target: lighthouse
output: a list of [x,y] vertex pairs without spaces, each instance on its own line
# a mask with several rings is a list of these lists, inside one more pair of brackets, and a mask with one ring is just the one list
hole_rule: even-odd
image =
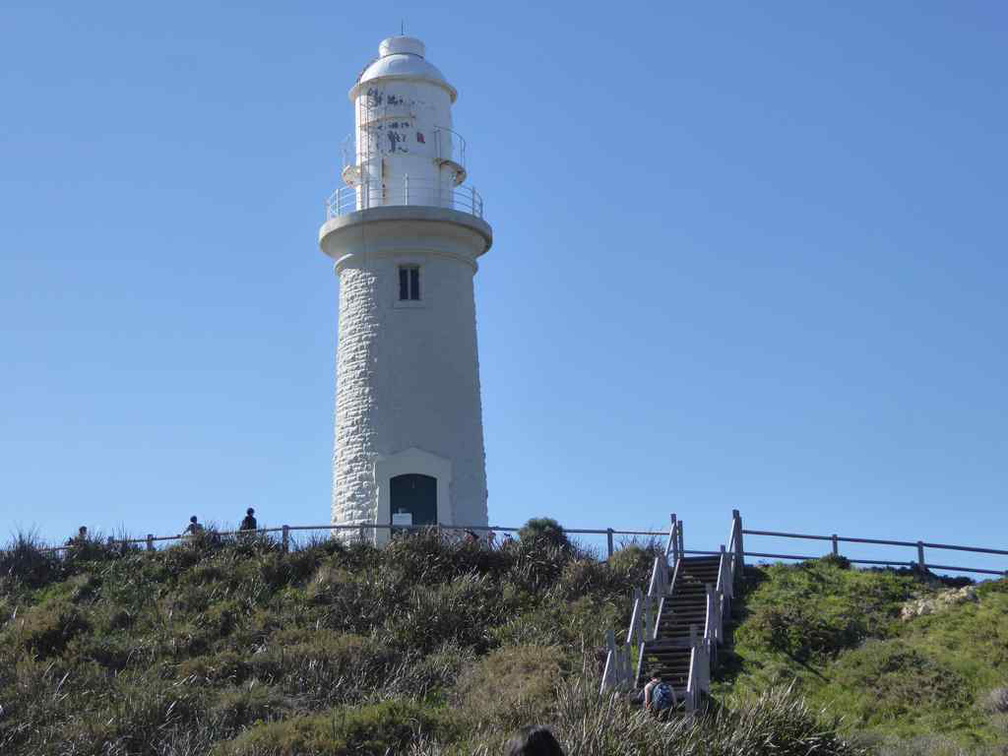
[[[355,113],[355,133],[344,144],[340,187],[329,197],[319,237],[320,249],[334,261],[339,284],[339,319],[332,521],[334,525],[487,525],[487,494],[477,344],[474,281],[479,259],[492,245],[492,229],[483,217],[483,198],[467,182],[466,143],[452,128],[452,108],[458,92],[426,57],[424,44],[414,37],[396,36],[381,41],[378,57],[365,67],[348,93]],[[373,537],[379,544],[388,538],[390,528],[375,528]]]

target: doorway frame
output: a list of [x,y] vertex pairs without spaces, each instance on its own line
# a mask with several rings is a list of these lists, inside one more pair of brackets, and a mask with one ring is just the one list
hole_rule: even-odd
[[[438,524],[451,525],[453,521],[450,506],[450,486],[452,478],[452,464],[450,460],[412,446],[398,453],[379,457],[375,463],[375,478],[377,489],[377,504],[375,516],[375,525],[391,525],[391,507],[390,482],[392,478],[402,474],[423,474],[436,479],[436,515]],[[382,545],[389,540],[390,530],[386,528],[376,528],[374,533],[376,545]]]

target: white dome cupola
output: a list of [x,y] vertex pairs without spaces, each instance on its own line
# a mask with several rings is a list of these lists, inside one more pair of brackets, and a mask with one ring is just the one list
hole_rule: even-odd
[[452,128],[452,106],[458,94],[437,67],[426,59],[424,42],[412,37],[397,36],[385,39],[379,46],[379,55],[361,73],[349,93],[355,112],[355,132],[345,145],[342,178],[347,187],[336,192],[330,200],[330,212],[336,214],[383,205],[425,205],[462,208],[481,216],[482,202],[474,188],[460,188],[466,178],[465,142]]
[[362,86],[374,81],[398,79],[429,82],[441,87],[448,92],[452,103],[457,99],[457,92],[447,81],[438,68],[425,59],[425,44],[417,38],[405,36],[395,36],[383,40],[379,46],[379,57],[372,61],[361,73],[357,81],[350,91],[349,96],[352,102],[356,101],[358,92]]

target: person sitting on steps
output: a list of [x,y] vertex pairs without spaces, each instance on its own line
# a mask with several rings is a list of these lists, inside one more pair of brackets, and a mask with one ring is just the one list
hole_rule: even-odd
[[674,690],[670,684],[663,681],[657,676],[653,676],[644,688],[643,703],[645,710],[655,714],[661,714],[673,708],[677,703]]

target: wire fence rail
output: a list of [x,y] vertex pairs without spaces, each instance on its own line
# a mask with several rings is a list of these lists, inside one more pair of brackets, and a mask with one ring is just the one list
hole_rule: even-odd
[[[402,532],[435,532],[448,537],[454,537],[483,534],[482,540],[486,540],[489,534],[503,533],[508,535],[520,532],[521,527],[441,524],[431,525],[404,525],[369,523],[360,523],[348,525],[283,525],[275,527],[251,529],[221,530],[210,528],[199,531],[199,536],[228,537],[252,537],[280,535],[282,549],[289,550],[294,533],[305,531],[327,532],[331,535],[350,535],[361,541],[374,541],[376,534],[380,532],[390,535]],[[606,555],[610,558],[616,550],[616,537],[647,538],[665,537],[667,533],[663,531],[639,530],[563,528],[565,535],[597,535],[606,536]],[[151,534],[141,538],[109,538],[106,544],[117,546],[144,545],[148,551],[156,550],[157,544],[168,542],[190,542],[197,534],[181,533],[180,534],[159,536]],[[68,544],[41,548],[42,552],[53,553],[64,552],[75,548],[74,538]]]
[[[1008,557],[1008,550],[924,541],[913,541],[832,535],[820,535],[742,528],[741,536],[764,537],[810,541],[829,542],[832,556],[841,557],[840,544],[862,544],[916,549],[917,560],[846,558],[850,563],[860,565],[905,567],[925,573],[929,570],[1008,576],[1008,571],[971,566],[940,564],[926,561],[926,549],[941,550]],[[345,539],[376,542],[379,532],[390,537],[393,533],[435,531],[447,537],[469,537],[473,534],[485,541],[493,541],[490,535],[519,533],[520,527],[445,524],[429,525],[402,525],[371,523],[359,523],[346,525],[284,525],[253,530],[207,530],[217,537],[280,536],[280,545],[285,550],[289,550],[294,534],[300,532],[321,532]],[[567,536],[606,536],[606,558],[612,557],[617,548],[617,538],[666,538],[668,531],[619,529],[563,528]],[[192,533],[159,536],[150,533],[141,538],[108,539],[108,545],[124,546],[141,545],[152,552],[160,544],[170,542],[187,542],[193,539]],[[801,561],[820,558],[822,554],[795,554],[744,550],[739,537],[738,554],[740,558],[797,560]],[[75,547],[72,539],[68,544],[42,548],[44,552],[64,552]],[[718,555],[716,550],[681,549],[684,555]]]
[[[835,534],[821,535],[764,530],[742,529],[743,536],[756,536],[789,539],[829,542],[831,546],[831,555],[841,557],[840,544],[847,543],[902,547],[915,549],[917,560],[888,559],[884,560],[847,558],[850,563],[880,566],[894,566],[907,567],[925,573],[929,570],[938,570],[1008,576],[1008,570],[998,570],[968,566],[939,564],[927,561],[925,549],[944,550],[987,555],[1008,556],[1008,550],[923,541],[912,541],[844,536]],[[805,560],[817,558],[816,556],[745,551],[745,556],[795,560]]]

